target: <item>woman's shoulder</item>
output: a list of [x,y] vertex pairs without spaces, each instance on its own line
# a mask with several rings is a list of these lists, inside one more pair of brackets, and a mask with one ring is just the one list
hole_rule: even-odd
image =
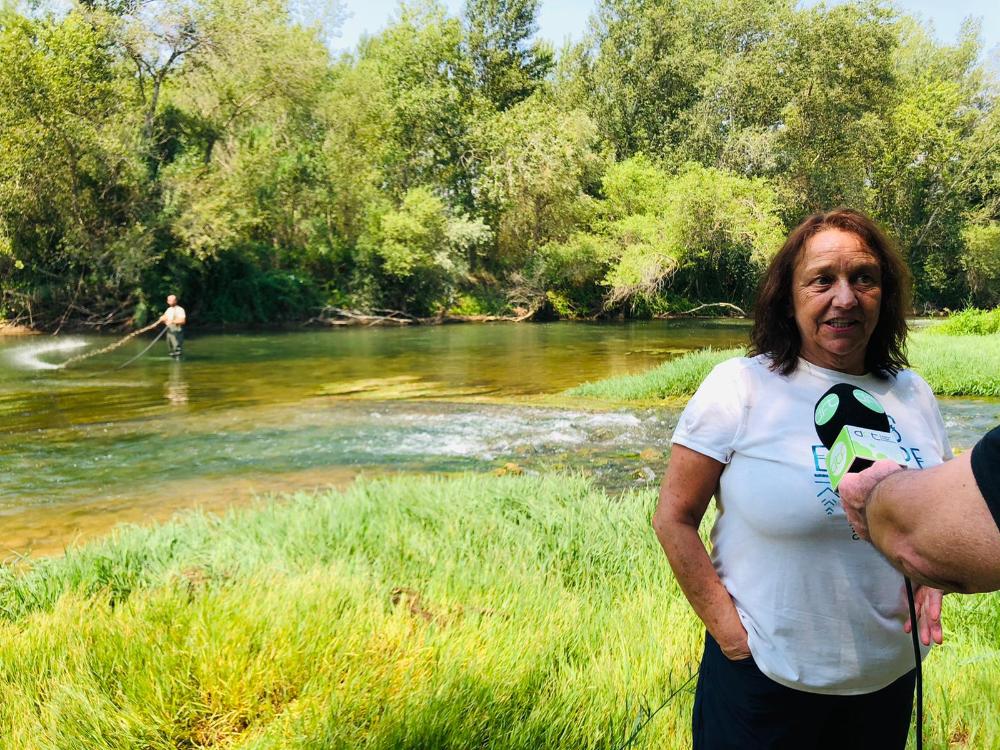
[[736,357],[728,359],[718,364],[715,369],[732,377],[737,377],[741,378],[766,376],[783,377],[773,369],[773,361],[766,355]]
[[771,360],[765,356],[760,355],[749,357],[745,356],[729,358],[715,365],[704,379],[701,387],[716,391],[724,390],[744,398],[761,386],[771,377],[780,377],[771,368]]
[[714,369],[726,372],[739,372],[747,370],[761,369],[770,370],[771,360],[765,355],[758,355],[756,356],[746,356],[734,357],[724,360],[716,365]]
[[710,371],[708,377],[714,380],[724,380],[743,379],[749,371],[756,367],[756,357],[732,357],[717,363]]
[[935,402],[936,398],[931,387],[923,377],[913,370],[909,369],[903,369],[891,377],[892,389],[898,396],[905,398],[911,398]]
[[902,369],[893,376],[890,377],[896,387],[913,388],[930,391],[930,387],[924,378],[915,371],[911,369]]

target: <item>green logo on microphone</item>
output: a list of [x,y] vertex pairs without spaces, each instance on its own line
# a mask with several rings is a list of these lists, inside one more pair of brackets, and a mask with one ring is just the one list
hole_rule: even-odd
[[843,474],[847,464],[848,453],[846,445],[842,442],[838,442],[830,452],[827,461],[828,474],[832,477],[838,477]]
[[870,394],[863,390],[859,389],[855,389],[853,392],[854,397],[862,404],[876,413],[884,413],[884,409],[880,403]]
[[[815,412],[815,423],[821,426],[827,423],[834,415],[839,405],[839,397],[835,392],[828,395],[817,404]],[[860,392],[856,390],[855,396]]]

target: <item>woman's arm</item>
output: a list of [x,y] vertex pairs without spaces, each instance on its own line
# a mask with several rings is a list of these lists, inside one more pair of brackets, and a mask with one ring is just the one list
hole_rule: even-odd
[[653,517],[653,526],[679,584],[696,613],[729,659],[736,660],[750,656],[746,633],[730,595],[719,578],[698,533],[700,522],[715,491],[724,465],[717,460],[675,443],[661,487],[659,503]]

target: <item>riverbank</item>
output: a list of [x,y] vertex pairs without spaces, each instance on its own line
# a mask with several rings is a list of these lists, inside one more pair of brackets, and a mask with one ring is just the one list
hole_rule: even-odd
[[0,337],[15,337],[24,336],[37,335],[41,332],[29,327],[17,324],[13,324],[0,321]]
[[[613,323],[639,322],[653,320],[694,321],[749,320],[743,317],[730,315],[659,315],[630,319],[619,316],[610,318],[598,317],[564,318],[544,308],[529,311],[518,309],[512,315],[468,314],[450,313],[421,318],[398,311],[361,311],[329,307],[316,316],[294,320],[247,324],[243,323],[200,322],[195,318],[186,326],[189,331],[201,334],[250,333],[280,333],[316,329],[421,327],[477,323]],[[77,334],[127,335],[141,326],[131,321],[119,321],[105,325],[96,325],[91,322],[71,319],[64,322],[55,321],[48,325],[29,326],[0,322],[0,335],[33,335],[61,333]]]
[[[279,748],[349,747],[392,748],[619,748],[674,690],[678,696],[635,737],[634,748],[687,748],[692,674],[699,656],[701,630],[674,581],[648,525],[656,494],[650,490],[609,497],[579,476],[528,477],[465,476],[361,481],[342,493],[299,494],[284,502],[231,513],[222,518],[193,514],[151,529],[127,528],[108,539],[22,570],[0,569],[0,682],[4,695],[0,732],[10,750],[47,746],[100,748],[175,747]],[[927,746],[996,747],[1000,742],[995,676],[1000,668],[994,637],[1000,628],[1000,602],[983,596],[946,599],[946,643],[926,661]]]
[[[980,336],[952,336],[926,330],[912,333],[909,338],[909,356],[912,368],[926,380],[937,395],[956,396],[1000,397],[1000,335]],[[567,391],[567,396],[615,402],[652,402],[690,396],[715,365],[730,358],[745,355],[745,347],[706,350],[686,354],[640,374],[610,378],[582,384]]]

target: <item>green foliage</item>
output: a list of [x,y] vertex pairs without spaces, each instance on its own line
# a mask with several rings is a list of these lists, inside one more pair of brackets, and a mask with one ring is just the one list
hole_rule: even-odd
[[[210,314],[257,321],[260,310],[197,305],[197,289],[224,289],[226,279],[207,276],[253,264],[255,278],[296,278],[336,303],[437,312],[470,286],[466,271],[528,311],[544,305],[570,315],[641,314],[702,302],[749,303],[762,265],[785,233],[807,213],[845,203],[866,210],[890,231],[911,264],[918,307],[1000,304],[1000,118],[994,76],[983,64],[976,22],[966,22],[955,44],[940,44],[924,25],[884,3],[855,0],[831,5],[753,0],[600,0],[586,38],[558,55],[536,37],[539,0],[472,0],[454,17],[440,0],[405,1],[389,26],[335,61],[324,44],[343,15],[340,2],[315,7],[296,0],[167,0],[155,3],[93,0],[60,14],[4,8],[0,25],[0,271],[3,309],[53,327],[74,318],[125,323],[133,306],[183,277],[196,323]],[[419,190],[439,203],[416,206]]]
[[500,294],[495,286],[475,286],[462,293],[458,294],[456,300],[448,311],[451,314],[461,316],[493,316],[508,315],[510,311],[508,301],[505,295]]
[[594,28],[592,44],[597,50],[596,54],[582,59],[580,75],[585,82],[591,114],[621,160],[642,152],[654,154],[671,152],[686,126],[681,115],[698,101],[698,81],[708,68],[715,52],[698,44],[694,36],[698,27],[695,3],[635,2],[631,0],[604,0],[598,4],[593,21]]
[[542,247],[534,264],[536,278],[546,293],[546,297],[560,317],[568,318],[592,316],[602,308],[604,292],[602,283],[615,249],[605,238],[579,232],[562,243],[551,243]]
[[262,270],[260,262],[253,262],[251,254],[237,251],[224,253],[206,262],[199,279],[189,282],[184,287],[188,296],[195,301],[199,317],[224,324],[243,325],[259,325],[274,322],[300,321],[315,314],[323,302],[313,281],[292,271],[273,269]]
[[901,24],[900,44],[895,56],[896,89],[892,93],[893,108],[883,136],[873,139],[871,210],[892,229],[907,256],[914,274],[917,300],[954,308],[963,305],[971,292],[961,261],[965,252],[962,235],[971,209],[988,221],[997,195],[996,174],[1000,159],[994,154],[998,131],[993,107],[984,107],[984,72],[978,67],[979,47],[977,28],[966,24],[956,46],[939,45],[914,21]]
[[960,261],[966,277],[968,285],[975,301],[980,304],[991,305],[1000,305],[1000,221],[990,221],[985,223],[968,226],[963,230],[962,235],[965,245]]
[[138,281],[144,270],[155,262],[144,168],[131,128],[135,123],[135,104],[126,69],[114,55],[110,31],[73,12],[60,22],[49,18],[29,19],[7,9],[0,11],[0,173],[0,268],[5,280],[5,295],[18,288],[25,295],[13,304],[60,308],[79,302],[100,309],[120,303]]
[[927,333],[937,333],[957,336],[964,335],[971,335],[982,336],[1000,333],[1000,307],[989,310],[970,308],[963,311],[950,315],[945,321],[930,328]]
[[387,210],[374,219],[370,233],[361,238],[359,248],[368,255],[372,275],[380,280],[377,296],[381,306],[422,315],[435,313],[449,306],[459,283],[466,271],[465,260],[470,248],[483,244],[489,236],[486,226],[463,217],[451,217],[443,201],[424,186],[406,192],[399,208]]
[[381,258],[383,270],[388,274],[402,280],[414,274],[415,268],[439,268],[444,271],[454,270],[451,258],[440,252],[446,248],[445,237],[446,217],[444,203],[425,188],[416,188],[405,194],[400,210],[387,212],[382,218],[379,239],[374,245],[374,252]]
[[[764,180],[753,180],[691,164],[671,178],[643,160],[633,163],[631,159],[609,170],[610,181],[606,181],[608,220],[604,231],[620,249],[606,279],[611,304],[651,301],[670,285],[681,294],[694,296],[711,295],[714,299],[746,302],[752,292],[758,272],[781,244],[783,234],[775,193]],[[623,214],[630,209],[638,213]]]
[[467,39],[466,43],[477,87],[483,96],[492,103],[497,110],[502,111],[529,97],[539,87],[553,65],[553,52],[545,43],[530,40],[537,31],[537,18],[540,0],[467,0],[464,11]]
[[359,50],[359,67],[368,70],[384,93],[385,108],[382,114],[383,137],[375,154],[385,184],[393,198],[399,199],[407,190],[420,185],[434,186],[453,195],[458,208],[470,210],[472,206],[470,177],[462,164],[477,107],[471,62],[462,50],[463,32],[459,19],[448,17],[442,4],[436,0],[419,0],[401,5],[399,20],[377,36],[363,41]]
[[597,150],[596,129],[592,121],[581,111],[562,112],[547,98],[536,95],[481,123],[476,133],[476,143],[482,153],[480,171],[476,184],[479,201],[496,232],[496,248],[492,263],[501,268],[523,268],[538,249],[547,243],[566,239],[576,227],[588,220],[593,208],[588,190],[595,185],[605,164]]
[[618,219],[633,215],[661,215],[668,210],[668,194],[670,186],[670,175],[644,155],[640,154],[623,161],[610,165],[602,178],[602,193],[605,200],[603,208],[605,215],[613,219]]

